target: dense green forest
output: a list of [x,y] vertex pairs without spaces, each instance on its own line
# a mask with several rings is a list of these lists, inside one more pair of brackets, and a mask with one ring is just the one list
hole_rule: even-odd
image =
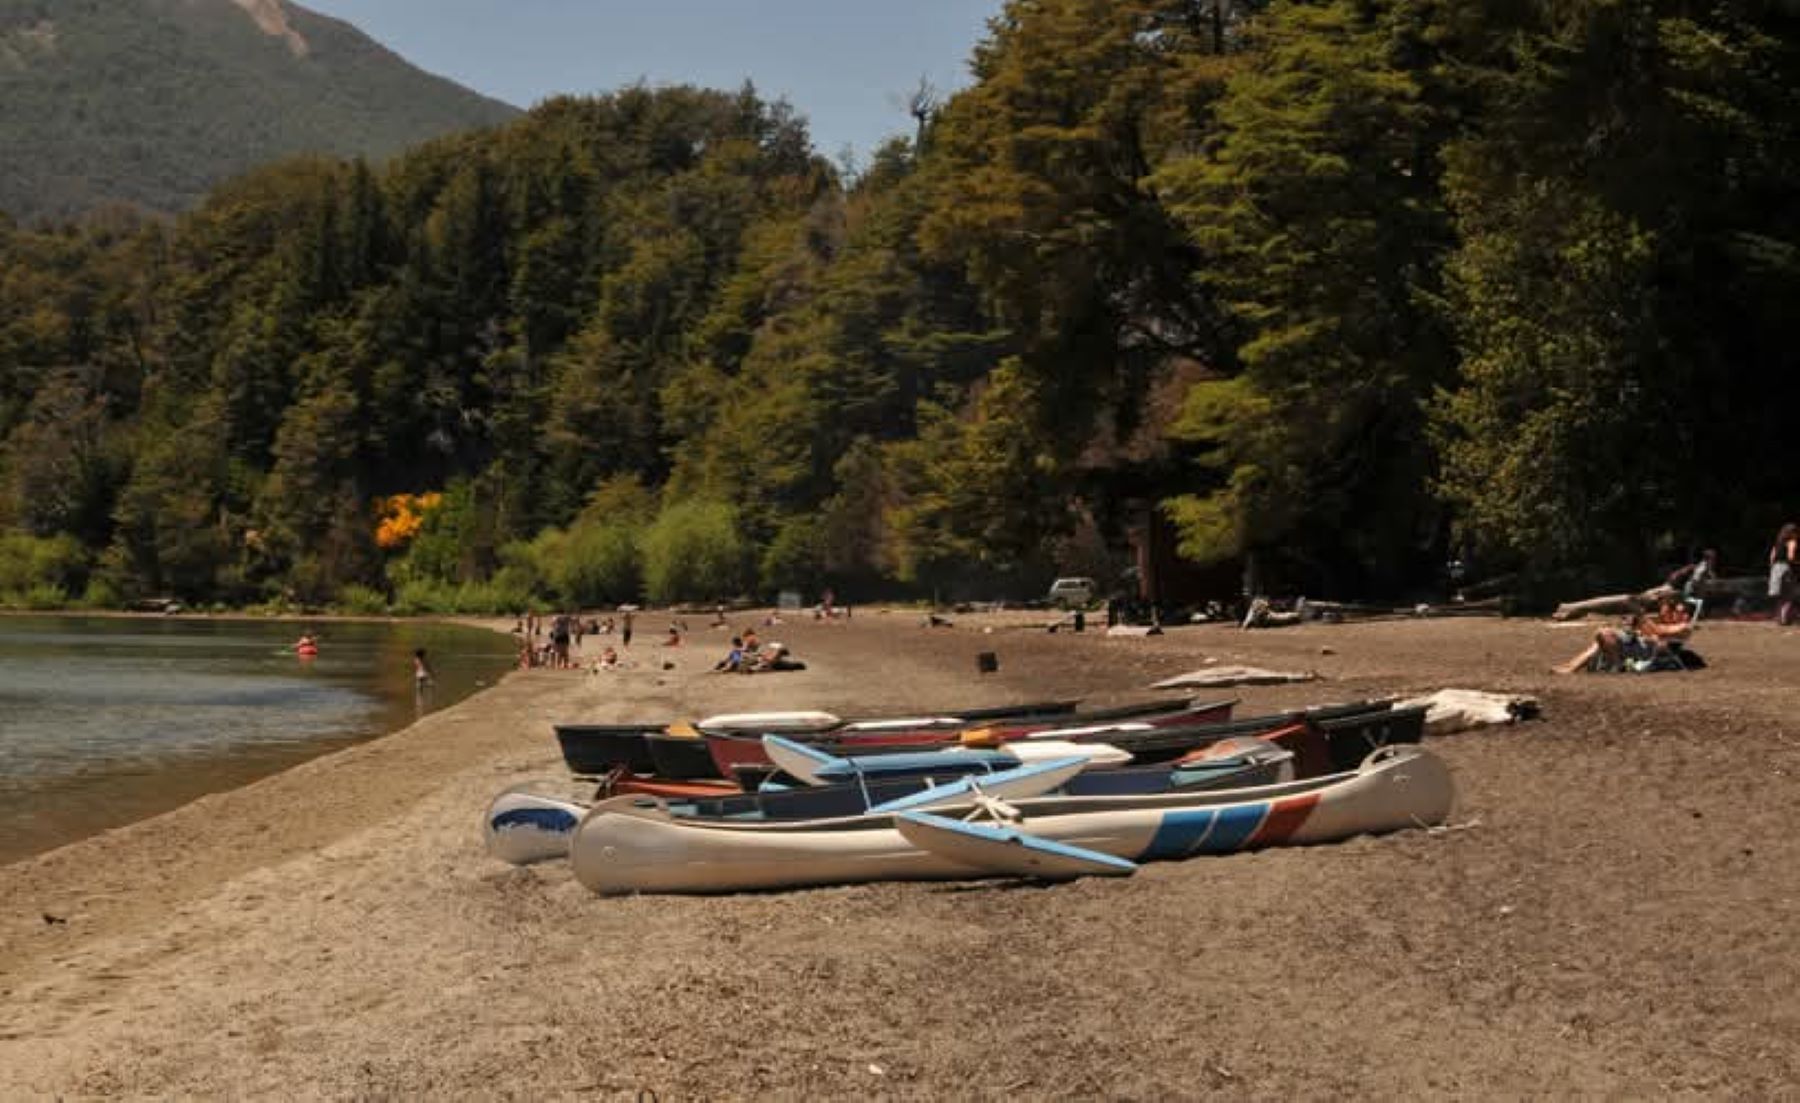
[[1214,0],[1012,0],[973,53],[973,85],[940,103],[915,99],[917,129],[856,166],[832,165],[812,150],[803,120],[751,92],[631,88],[603,98],[552,100],[509,127],[436,141],[380,169],[316,159],[278,164],[225,186],[174,225],[113,218],[39,232],[0,226],[0,587],[25,604],[170,593],[192,600],[474,609],[810,590],[1025,593],[1054,570],[1113,571],[1123,528],[1157,510],[1197,564],[1257,559],[1270,583],[1318,594],[1399,594],[1430,582],[1451,553],[1549,585],[1640,573],[1706,542],[1747,568],[1791,506],[1800,260],[1800,13],[1789,3],[1646,0],[1326,0],[1259,7]]

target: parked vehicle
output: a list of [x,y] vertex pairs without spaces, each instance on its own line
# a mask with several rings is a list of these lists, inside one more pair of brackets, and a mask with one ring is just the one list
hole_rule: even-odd
[[1052,584],[1048,594],[1048,600],[1051,605],[1069,608],[1085,608],[1093,604],[1098,588],[1094,580],[1086,577],[1068,577],[1056,579]]

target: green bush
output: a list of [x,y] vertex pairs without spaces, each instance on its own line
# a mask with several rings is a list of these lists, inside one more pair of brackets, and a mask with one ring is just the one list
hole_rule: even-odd
[[398,589],[393,604],[393,611],[401,615],[443,615],[455,612],[459,587],[453,584],[432,580],[418,579],[403,583]]
[[739,595],[744,587],[748,548],[738,528],[737,513],[729,504],[692,500],[666,507],[641,538],[644,580],[648,598],[659,603],[712,600]]
[[495,616],[513,614],[531,604],[531,592],[518,576],[510,576],[505,569],[488,581],[465,583],[455,593],[452,612],[464,615]]
[[122,605],[122,597],[109,579],[93,576],[87,584],[79,603],[83,607],[96,610],[117,609]]
[[562,602],[579,606],[623,603],[636,600],[641,592],[641,561],[636,530],[621,524],[578,524],[555,543],[546,543],[544,560],[540,560],[540,568]]
[[82,581],[87,568],[87,561],[79,542],[72,536],[64,535],[42,538],[22,533],[0,534],[0,595],[7,595],[10,603],[23,604],[26,595],[40,588],[62,590],[66,602],[68,592],[75,590]]
[[385,615],[388,611],[388,601],[386,595],[374,588],[357,584],[350,584],[341,588],[337,596],[336,605],[342,612],[353,615],[370,616]]
[[397,614],[419,616],[470,615],[494,616],[514,614],[532,604],[531,590],[523,574],[504,568],[488,581],[457,584],[425,580],[417,580],[403,584],[396,594],[392,611]]
[[762,554],[760,568],[760,584],[767,593],[782,590],[816,588],[821,574],[821,541],[819,524],[808,515],[789,519],[782,524]]
[[27,610],[55,610],[67,608],[70,604],[68,591],[59,586],[48,584],[38,584],[21,591],[6,591],[0,594],[0,605]]

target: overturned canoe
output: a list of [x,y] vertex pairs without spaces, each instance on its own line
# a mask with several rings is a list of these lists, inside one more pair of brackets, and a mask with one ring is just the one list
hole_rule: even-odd
[[[1138,862],[1225,853],[1277,845],[1318,843],[1442,822],[1450,813],[1455,787],[1442,761],[1420,748],[1400,747],[1378,750],[1354,772],[1260,788],[1153,796],[1036,798],[1015,803],[1023,821],[1011,826],[1039,838]],[[712,893],[875,881],[979,878],[991,873],[910,844],[890,814],[782,823],[741,823],[681,820],[639,798],[618,798],[593,807],[576,829],[571,844],[572,865],[579,881],[597,893]],[[935,811],[955,817],[970,807]]]

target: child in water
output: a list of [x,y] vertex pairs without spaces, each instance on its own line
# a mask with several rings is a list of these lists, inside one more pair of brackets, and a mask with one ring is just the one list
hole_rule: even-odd
[[427,660],[425,649],[421,648],[414,651],[413,659],[415,686],[417,691],[422,692],[429,688],[433,680],[433,673]]

